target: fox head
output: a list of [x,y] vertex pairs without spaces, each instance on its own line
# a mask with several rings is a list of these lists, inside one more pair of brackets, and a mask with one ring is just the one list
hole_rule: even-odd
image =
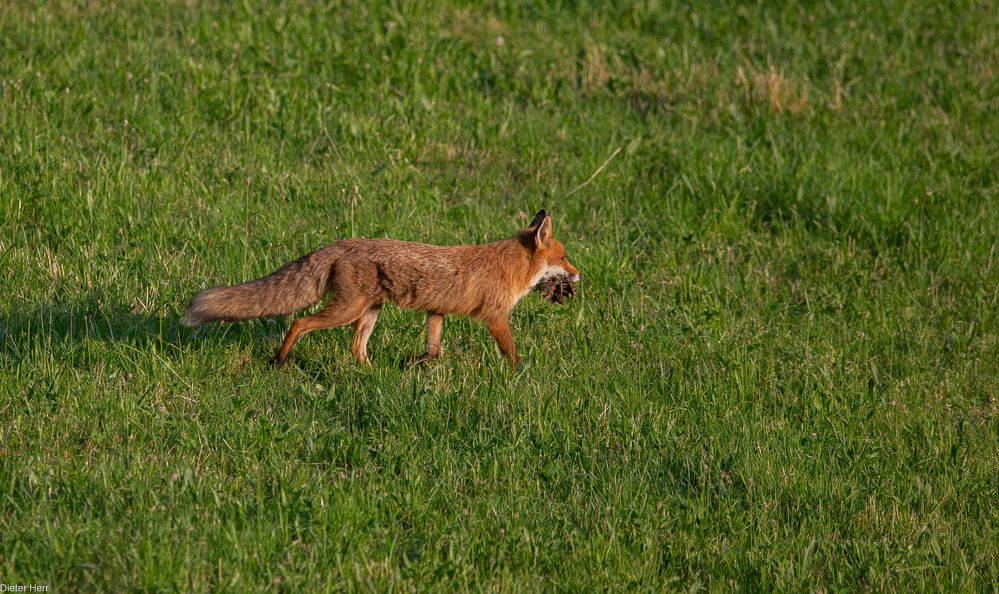
[[534,251],[531,260],[531,268],[532,272],[531,287],[535,286],[543,280],[563,274],[570,274],[572,282],[577,282],[582,279],[579,270],[569,262],[563,245],[552,237],[552,218],[542,209],[535,217],[531,224],[523,233],[524,243]]

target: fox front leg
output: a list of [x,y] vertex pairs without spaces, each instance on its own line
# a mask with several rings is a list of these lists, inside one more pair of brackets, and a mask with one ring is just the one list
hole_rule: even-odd
[[509,362],[516,370],[520,365],[520,359],[517,354],[507,318],[500,318],[486,321],[487,328],[496,341]]
[[413,358],[410,363],[415,364],[431,360],[438,358],[440,351],[440,343],[443,318],[443,314],[431,312],[427,312],[427,320],[426,324],[427,338],[427,344],[426,351]]

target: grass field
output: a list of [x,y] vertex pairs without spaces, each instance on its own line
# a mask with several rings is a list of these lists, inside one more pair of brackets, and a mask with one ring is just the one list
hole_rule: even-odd
[[[51,592],[82,591],[790,591],[996,591],[999,580],[999,252],[999,13],[992,2],[715,3],[681,7],[654,0],[605,6],[586,2],[402,3],[105,2],[93,1],[0,4],[0,583],[51,585]],[[189,329],[176,321],[189,296],[205,286],[249,280],[336,238],[373,235],[453,245],[504,238],[543,206],[584,278],[577,297],[558,307],[531,295],[515,309],[512,325],[525,368],[509,371],[483,327],[458,317],[445,321],[443,358],[428,366],[401,370],[403,358],[422,350],[423,314],[386,307],[369,345],[373,369],[354,365],[346,329],[309,334],[280,371],[266,366],[288,324],[287,318]]]

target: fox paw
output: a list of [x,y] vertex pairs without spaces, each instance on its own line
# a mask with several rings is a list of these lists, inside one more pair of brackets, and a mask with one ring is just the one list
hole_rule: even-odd
[[406,366],[410,367],[437,359],[440,356],[439,353],[435,354],[431,354],[427,352],[424,352],[418,355],[410,356],[406,361]]

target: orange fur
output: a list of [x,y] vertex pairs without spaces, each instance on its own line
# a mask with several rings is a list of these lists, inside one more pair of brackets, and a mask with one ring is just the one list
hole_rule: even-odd
[[439,354],[441,319],[444,314],[459,314],[481,319],[513,365],[520,364],[508,325],[509,312],[523,296],[546,277],[567,273],[579,280],[579,271],[567,261],[563,246],[552,238],[551,218],[542,210],[530,226],[508,239],[480,245],[440,246],[387,239],[345,239],[303,256],[263,278],[238,285],[206,289],[193,297],[180,321],[191,326],[209,321],[233,321],[286,314],[301,310],[328,294],[329,300],[321,311],[294,321],[274,361],[283,364],[296,340],[310,330],[355,324],[352,352],[359,363],[367,363],[366,344],[383,303],[389,300],[404,308],[427,311],[427,350],[418,360],[434,358]]

